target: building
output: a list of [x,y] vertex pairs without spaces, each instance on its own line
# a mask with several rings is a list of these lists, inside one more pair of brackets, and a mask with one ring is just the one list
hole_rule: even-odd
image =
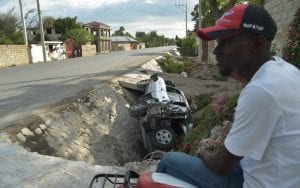
[[[51,27],[44,27],[44,33],[46,42],[47,41],[58,41],[62,35],[61,34],[56,32],[54,27],[53,26]],[[40,28],[38,27],[32,27],[30,28],[26,28],[27,32],[27,36],[28,40],[30,43],[34,43],[35,40],[37,36],[37,34],[40,34]],[[40,41],[40,38],[38,38],[38,41]]]
[[111,39],[112,47],[112,51],[120,51],[125,50],[129,51],[131,50],[140,49],[138,41],[128,36],[112,36]]
[[106,24],[94,21],[86,24],[83,24],[83,26],[85,30],[90,32],[93,36],[92,43],[96,45],[96,50],[98,54],[105,53],[109,53],[111,50],[111,33],[110,35],[111,30],[110,26],[106,25]]

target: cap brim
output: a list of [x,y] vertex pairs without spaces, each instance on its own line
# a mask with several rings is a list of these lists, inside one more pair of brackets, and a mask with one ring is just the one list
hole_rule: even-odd
[[211,40],[220,39],[224,39],[228,38],[237,34],[242,30],[238,29],[228,29],[228,28],[217,25],[214,26],[205,28],[197,30],[197,35],[203,40]]

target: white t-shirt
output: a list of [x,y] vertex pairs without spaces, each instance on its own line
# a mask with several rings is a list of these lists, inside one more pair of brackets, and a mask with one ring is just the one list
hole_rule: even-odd
[[157,77],[159,78],[155,81],[151,81],[149,87],[150,92],[149,90],[150,93],[151,91],[151,96],[154,98],[158,99],[159,102],[165,102],[169,101],[168,93],[167,93],[165,81],[160,77]]
[[244,175],[244,188],[293,188],[300,187],[300,70],[278,57],[274,57],[275,61],[271,60],[262,65],[260,69],[255,74],[248,85],[242,91],[239,98],[233,125],[225,141],[225,146],[229,152],[235,155],[244,157],[241,161],[241,165]]

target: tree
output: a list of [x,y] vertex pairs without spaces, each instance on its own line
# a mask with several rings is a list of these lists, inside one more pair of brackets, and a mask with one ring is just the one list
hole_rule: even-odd
[[75,29],[68,30],[65,35],[64,37],[67,38],[72,38],[77,44],[84,45],[88,42],[91,41],[92,36],[93,35],[84,29],[82,28],[73,28]]
[[[201,13],[202,27],[206,27],[214,25],[214,24],[219,17],[221,17],[224,12],[235,5],[236,4],[243,2],[248,2],[259,5],[263,5],[265,1],[266,0],[249,0],[251,1],[243,0],[203,0],[201,6]],[[192,16],[192,21],[195,21],[195,29],[199,28],[198,27],[199,19],[199,13],[198,9],[199,5],[199,4],[195,5],[194,9],[191,14]],[[208,45],[207,41],[203,41],[202,44],[203,53],[202,60],[207,62],[208,58]]]
[[137,31],[135,35],[135,37],[141,39],[146,37],[147,36],[145,32],[143,32]]
[[113,36],[128,36],[132,38],[135,38],[128,32],[125,33],[125,29],[124,26],[121,26],[118,31],[117,29],[112,35]]
[[178,40],[177,43],[179,48],[178,49],[181,55],[184,56],[189,57],[196,56],[196,40],[195,36],[191,35],[187,36],[186,38]]
[[15,11],[13,7],[12,9],[8,11],[5,13],[1,13],[0,16],[0,44],[7,44],[5,45],[12,44],[24,44],[24,41],[22,32],[20,32],[21,30],[21,25],[19,20],[15,14]]
[[72,17],[74,18],[68,17],[64,18],[59,18],[55,20],[53,24],[54,24],[55,29],[57,33],[61,33],[63,36],[68,30],[81,28],[81,27],[77,22],[77,17]]
[[111,35],[113,36],[124,36],[124,32],[125,30],[124,26],[121,26],[118,31],[117,29],[114,33],[114,34]]
[[140,32],[142,31],[137,31],[135,36],[138,41],[146,44],[146,47],[155,47],[169,45],[173,45],[175,44],[175,40],[173,39],[165,38],[165,36],[161,35],[160,37],[157,33],[157,31],[151,31],[150,33]]
[[47,16],[43,18],[43,26],[46,27],[53,27],[55,22],[55,18],[54,18],[50,16]]

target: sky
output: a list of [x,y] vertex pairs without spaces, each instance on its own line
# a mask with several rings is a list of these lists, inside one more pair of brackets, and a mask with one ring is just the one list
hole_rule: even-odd
[[[157,31],[157,35],[164,35],[165,37],[174,38],[177,34],[180,38],[185,36],[185,28],[186,24],[185,17],[185,6],[174,6],[177,5],[183,5],[187,4],[187,15],[188,17],[187,22],[188,30],[193,30],[194,26],[194,22],[191,19],[191,13],[195,6],[200,0],[39,0],[42,13],[42,16],[52,16],[56,18],[61,17],[76,17],[79,22],[87,23],[94,21],[104,23],[112,27],[112,33],[120,28],[120,26],[124,26],[125,32],[129,32],[134,36],[137,31],[142,31],[147,33],[151,31]],[[0,13],[3,13],[9,10],[14,6],[17,15],[20,11],[19,0],[0,0]],[[36,9],[37,0],[22,0],[24,14],[32,9]],[[37,14],[36,12],[31,15]]]

